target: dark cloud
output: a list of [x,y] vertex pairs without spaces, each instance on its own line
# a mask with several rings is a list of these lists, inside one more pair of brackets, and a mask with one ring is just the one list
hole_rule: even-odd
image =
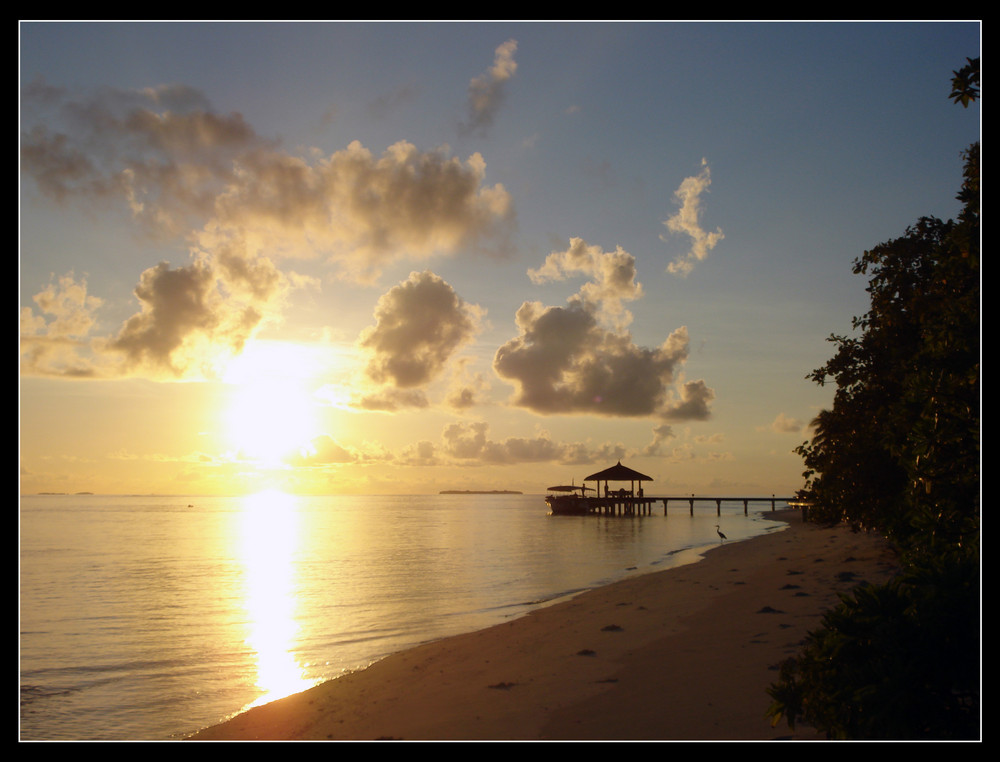
[[468,410],[478,405],[482,394],[489,389],[489,385],[482,373],[469,374],[465,373],[465,362],[460,360],[456,364],[458,372],[447,395],[446,403],[450,407],[458,411]]
[[124,355],[126,372],[130,374],[215,377],[226,358],[240,353],[245,344],[275,310],[289,287],[287,281],[266,258],[249,256],[236,245],[220,249],[217,258],[203,257],[186,266],[172,268],[166,262],[144,271],[134,293],[141,310],[125,322],[118,334],[106,344],[106,350]]
[[64,200],[74,198],[91,204],[100,199],[124,199],[137,221],[156,233],[183,234],[205,219],[217,194],[234,179],[234,161],[243,154],[271,145],[256,134],[238,113],[218,114],[208,110],[207,100],[192,88],[174,86],[131,91],[106,89],[76,97],[65,90],[32,87],[24,96],[24,123],[29,126],[22,136],[21,153],[24,174],[35,179],[43,193]]
[[403,389],[422,386],[439,376],[454,353],[474,336],[479,329],[481,310],[465,303],[444,280],[430,272],[411,273],[408,280],[394,287],[380,298],[375,310],[376,324],[362,333],[358,343],[370,356],[366,369],[369,377],[376,382]]
[[276,152],[259,152],[240,161],[238,179],[215,199],[214,224],[223,230],[234,229],[246,232],[284,256],[310,257],[320,253],[350,278],[371,281],[389,261],[453,254],[461,249],[501,256],[509,252],[509,235],[514,219],[512,202],[503,186],[484,187],[485,163],[479,153],[462,162],[442,151],[423,152],[407,142],[395,143],[378,158],[356,141],[343,150],[313,162]]
[[522,334],[499,347],[494,360],[494,368],[500,377],[513,382],[518,387],[513,403],[543,414],[566,413],[586,413],[608,416],[648,416],[657,414],[668,402],[669,385],[673,382],[676,369],[688,355],[687,329],[677,329],[659,348],[651,349],[635,346],[629,334],[610,331],[601,327],[591,312],[578,305],[563,307],[544,307],[536,303],[525,303],[518,311],[516,321]]
[[[154,375],[164,374],[180,377],[194,370],[191,363],[198,363],[197,338],[216,337],[231,330],[223,327],[223,313],[217,309],[218,295],[215,276],[210,267],[204,263],[173,269],[165,262],[144,271],[134,293],[140,304],[140,312],[127,320],[118,335],[108,343],[108,349],[124,354],[126,366],[129,370],[147,369]],[[236,329],[226,342],[235,351],[241,349],[253,326],[247,326],[244,317],[235,320]],[[254,326],[260,317],[255,315],[250,319]]]
[[217,258],[198,256],[190,265],[173,268],[165,261],[144,271],[134,292],[140,310],[125,321],[115,336],[94,337],[95,313],[103,301],[87,293],[86,280],[76,281],[70,273],[36,294],[33,299],[43,314],[37,314],[29,307],[23,308],[21,331],[22,372],[31,375],[115,377],[136,375],[168,379],[217,377],[226,359],[239,353],[248,339],[277,312],[291,284],[266,258],[252,257],[235,245],[220,248]]
[[660,412],[664,420],[673,421],[707,420],[710,416],[710,403],[715,397],[714,391],[708,387],[703,380],[685,382],[680,390],[680,399],[675,399],[668,402]]
[[[180,85],[131,91],[105,89],[82,97],[37,81],[23,92],[22,170],[45,195],[61,201],[76,200],[88,205],[116,199],[146,231],[173,236],[191,250],[191,263],[174,268],[162,263],[144,271],[134,292],[140,307],[117,334],[101,344],[124,360],[120,372],[179,376],[205,373],[224,353],[237,351],[281,307],[289,289],[304,280],[277,268],[283,258],[325,258],[345,277],[371,282],[389,261],[478,250],[504,254],[514,215],[509,196],[501,185],[485,187],[485,163],[479,153],[462,162],[443,151],[423,151],[401,141],[377,157],[357,142],[334,154],[293,155],[255,133],[239,113],[217,114],[200,91]],[[370,340],[384,364],[372,370],[398,385],[415,384],[460,342],[469,328],[440,314],[439,333],[404,350],[384,325]],[[82,371],[87,363],[68,361],[75,348],[54,322],[44,331],[33,312],[25,314],[30,338],[28,367]]]
[[402,140],[377,157],[357,141],[328,156],[315,151],[296,156],[257,134],[239,113],[217,114],[195,90],[181,87],[127,91],[106,91],[74,99],[66,92],[39,87],[25,96],[25,130],[22,136],[22,168],[43,193],[60,200],[77,199],[90,204],[102,199],[119,199],[145,228],[160,235],[200,236],[200,245],[234,236],[272,257],[328,258],[348,277],[372,281],[389,261],[476,250],[501,255],[509,251],[514,215],[510,197],[502,185],[485,186],[485,161],[476,153],[463,162],[442,151],[422,151]]
[[493,362],[496,373],[516,386],[513,404],[544,414],[587,414],[630,417],[662,416],[669,420],[701,419],[708,415],[708,403],[714,395],[702,382],[692,382],[680,390],[680,400],[674,399],[671,388],[688,353],[687,327],[676,328],[658,348],[647,348],[636,345],[625,327],[632,319],[622,302],[639,298],[643,290],[635,278],[635,257],[620,248],[608,253],[579,239],[572,239],[568,250],[551,253],[540,269],[528,271],[535,282],[581,275],[591,279],[562,307],[546,307],[537,302],[524,302],[517,312],[515,321],[521,334],[498,348]]
[[645,449],[644,454],[650,456],[654,456],[662,454],[662,447],[664,443],[677,436],[669,424],[661,424],[653,428],[653,439]]
[[468,119],[461,127],[466,132],[483,136],[491,126],[504,96],[505,85],[514,75],[518,66],[514,60],[517,44],[516,40],[509,40],[496,48],[493,66],[482,75],[471,80],[468,93]]

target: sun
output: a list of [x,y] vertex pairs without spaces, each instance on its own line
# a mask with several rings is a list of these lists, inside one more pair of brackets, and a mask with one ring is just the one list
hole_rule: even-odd
[[290,456],[299,452],[319,433],[316,402],[310,386],[316,372],[315,364],[304,347],[288,343],[258,341],[249,346],[228,368],[224,380],[232,389],[225,417],[227,439],[240,456],[264,466],[279,466]]

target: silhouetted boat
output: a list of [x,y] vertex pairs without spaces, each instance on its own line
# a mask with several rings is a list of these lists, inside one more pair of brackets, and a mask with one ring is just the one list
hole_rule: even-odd
[[582,515],[588,513],[590,509],[589,502],[585,495],[586,490],[591,489],[584,486],[566,485],[558,485],[548,488],[549,493],[568,493],[566,494],[548,494],[545,499],[551,513],[558,515]]

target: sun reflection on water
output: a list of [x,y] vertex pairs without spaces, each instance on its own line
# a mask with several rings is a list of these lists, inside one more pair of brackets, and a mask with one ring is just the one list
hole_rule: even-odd
[[295,497],[271,489],[245,498],[240,523],[241,535],[240,552],[246,575],[245,607],[248,615],[249,632],[246,641],[256,655],[257,667],[256,686],[264,692],[252,705],[269,702],[311,687],[316,681],[306,678],[305,669],[297,660],[293,648],[299,625],[296,616],[296,574],[295,559],[300,545],[300,523],[299,506]]

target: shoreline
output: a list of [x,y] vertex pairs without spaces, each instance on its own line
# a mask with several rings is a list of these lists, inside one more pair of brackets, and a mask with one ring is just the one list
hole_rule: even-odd
[[706,740],[823,740],[811,727],[771,726],[764,714],[771,701],[765,689],[777,679],[777,664],[796,653],[803,638],[839,600],[837,596],[863,581],[878,583],[891,577],[897,566],[886,542],[841,526],[829,528],[803,523],[798,510],[791,509],[767,514],[788,526],[741,542],[719,544],[694,563],[644,574],[596,588],[486,629],[434,641],[389,656],[361,670],[245,712],[190,736],[188,740]]

